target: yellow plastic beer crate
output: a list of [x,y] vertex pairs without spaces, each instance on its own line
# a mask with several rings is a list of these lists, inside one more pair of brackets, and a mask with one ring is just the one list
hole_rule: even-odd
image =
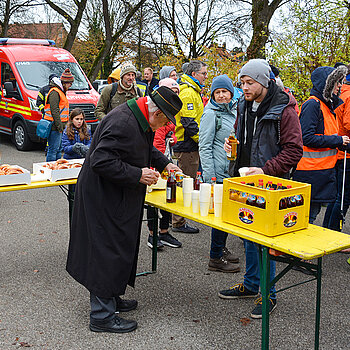
[[[302,229],[307,228],[309,219],[309,214],[311,191],[311,185],[266,175],[251,175],[251,176],[228,178],[223,180],[223,196],[222,217],[223,221],[272,237]],[[266,186],[271,180],[274,190],[266,189]],[[282,184],[282,189],[276,189],[278,183]],[[259,187],[259,180],[263,182],[263,188]],[[248,196],[251,195],[247,203]]]

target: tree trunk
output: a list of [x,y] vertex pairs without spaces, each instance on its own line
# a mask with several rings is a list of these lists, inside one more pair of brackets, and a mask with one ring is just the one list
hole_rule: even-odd
[[10,1],[12,0],[6,0],[5,11],[4,15],[4,19],[2,23],[1,24],[1,37],[7,37],[8,27],[9,29],[10,11]]
[[250,43],[247,49],[247,59],[258,58],[266,58],[265,50],[265,46],[269,36],[269,30],[268,28],[272,17],[274,13],[282,1],[283,0],[273,0],[269,6],[269,0],[253,0],[252,5],[252,11],[251,18],[252,16],[253,35]]
[[70,25],[71,25],[69,33],[68,33],[66,41],[63,48],[69,51],[71,51],[73,45],[80,25],[85,8],[86,8],[87,0],[83,0],[80,2],[76,2],[78,9],[76,16],[74,20]]
[[69,22],[70,26],[70,30],[67,36],[67,38],[63,48],[69,51],[70,51],[74,43],[82,17],[84,11],[85,11],[87,0],[75,1],[74,1],[77,7],[78,7],[77,12],[74,18],[64,10],[58,6],[50,0],[45,0],[46,2],[51,8],[62,16]]
[[[108,31],[106,27],[106,40],[94,61],[88,74],[89,81],[94,81],[96,78],[101,68],[103,62],[105,58],[110,52],[114,42],[118,40],[119,38],[125,31],[128,28],[129,22],[132,17],[139,9],[143,5],[146,0],[141,0],[132,8],[131,8],[128,14],[125,18],[123,24],[117,31],[109,41],[107,37],[111,31],[110,21],[108,12],[107,27],[109,23],[109,31]],[[108,6],[107,0],[102,1],[107,3],[107,9],[104,5],[104,16],[107,15]],[[106,25],[106,21],[105,24]]]

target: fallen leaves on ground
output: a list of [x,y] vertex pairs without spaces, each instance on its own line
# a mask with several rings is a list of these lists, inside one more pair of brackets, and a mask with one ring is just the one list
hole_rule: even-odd
[[241,318],[240,321],[241,322],[243,326],[247,326],[251,321],[251,319],[249,318]]

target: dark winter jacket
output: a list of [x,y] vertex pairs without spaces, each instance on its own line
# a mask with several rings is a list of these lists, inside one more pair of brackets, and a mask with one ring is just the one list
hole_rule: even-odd
[[146,186],[139,182],[142,174],[142,168],[153,166],[161,173],[169,162],[165,156],[153,147],[153,140],[154,134],[150,129],[145,118],[141,121],[134,114],[128,106],[129,101],[112,110],[101,122],[96,130],[89,150],[77,181],[71,227],[67,264],[67,270],[70,275],[96,296],[108,298],[124,295],[127,284],[134,286],[136,271]]
[[36,104],[41,113],[44,114],[45,110],[44,112],[45,102],[45,98],[47,94],[51,88],[51,86],[50,85],[46,85],[39,90],[36,102]]
[[[294,108],[295,104],[294,100],[286,93],[277,87],[274,82],[270,82],[269,91],[261,105],[269,99],[268,107],[265,105],[266,112],[261,116],[257,118],[255,130],[253,134],[252,145],[250,152],[250,163],[246,166],[259,167],[268,175],[289,178],[291,169],[296,166],[302,155],[302,135],[299,120]],[[236,135],[240,143],[237,150],[237,160],[234,162],[230,162],[230,176],[239,176],[238,170],[240,162],[241,149],[244,142],[245,128],[243,128],[246,115],[247,102],[243,95],[239,101],[238,108],[237,126]]]
[[159,83],[159,80],[153,77],[152,78],[152,79],[149,84],[149,82],[146,79],[142,80],[142,82],[147,84],[148,88],[148,94],[150,94]]
[[65,129],[62,136],[62,149],[64,153],[64,154],[63,158],[68,159],[78,159],[83,157],[73,151],[73,147],[75,143],[81,143],[85,145],[90,146],[91,142],[91,134],[89,130],[90,139],[88,140],[84,139],[82,142],[80,139],[79,133],[74,127],[74,140],[69,139]]
[[[341,136],[335,135],[324,135],[324,118],[320,107],[320,103],[313,99],[309,99],[301,106],[300,121],[302,130],[304,146],[318,149],[321,148],[342,148],[343,141]],[[293,176],[293,180],[309,183],[311,184],[311,200],[315,202],[321,202],[326,203],[334,201],[336,196],[336,180],[335,167],[330,167],[330,169],[316,170],[297,170]],[[335,85],[339,81],[343,75],[339,69],[336,70],[331,67],[319,67],[312,73],[311,78],[313,85],[310,94],[325,103],[331,113],[336,119],[335,109],[342,104],[342,100],[337,96],[332,93]]]

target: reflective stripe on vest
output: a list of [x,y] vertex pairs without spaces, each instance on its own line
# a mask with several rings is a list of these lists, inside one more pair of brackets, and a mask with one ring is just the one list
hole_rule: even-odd
[[146,86],[142,84],[137,84],[137,86],[140,90],[142,94],[141,98],[142,97],[145,97],[146,90]]
[[66,96],[63,92],[63,91],[56,87],[52,87],[46,97],[46,102],[44,112],[45,110],[45,114],[44,119],[48,120],[53,121],[53,118],[51,112],[50,105],[47,101],[50,94],[53,90],[59,93],[60,99],[59,106],[61,122],[66,122],[68,121],[69,113],[69,103]]
[[[334,167],[336,163],[338,150],[329,148],[314,148],[303,146],[303,156],[299,163],[298,162],[297,170],[317,170],[330,169]],[[308,100],[313,99],[319,102],[321,110],[323,115],[324,123],[324,135],[333,135],[338,134],[338,126],[336,120],[334,116],[330,111],[328,107],[321,101],[314,96],[310,96]]]

